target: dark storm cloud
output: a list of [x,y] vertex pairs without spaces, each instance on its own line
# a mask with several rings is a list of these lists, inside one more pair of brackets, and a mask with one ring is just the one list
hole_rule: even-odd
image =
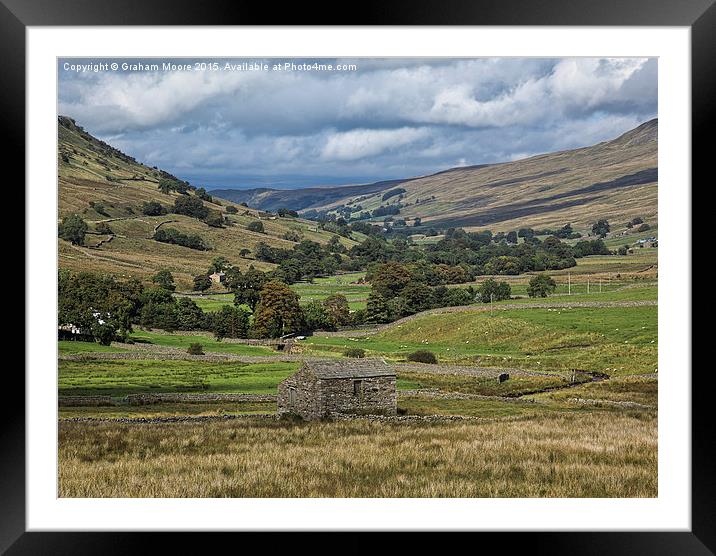
[[[322,63],[357,64],[358,71],[325,72],[309,71],[139,71],[65,72],[63,59],[59,63],[59,109],[93,133],[150,165],[159,166],[199,184],[251,186],[256,184],[303,185],[314,183],[344,183],[420,175],[456,166],[511,160],[534,154],[592,144],[615,136],[657,114],[657,61],[653,59],[608,59],[576,58],[554,59],[507,58],[499,59],[392,59],[318,60]],[[167,60],[141,60],[142,64],[159,63]],[[273,64],[277,60],[251,60]],[[190,64],[195,60],[170,60]],[[71,60],[76,64],[91,61]]]

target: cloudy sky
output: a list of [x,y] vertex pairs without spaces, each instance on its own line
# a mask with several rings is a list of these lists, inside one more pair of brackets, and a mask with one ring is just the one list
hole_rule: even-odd
[[[243,59],[59,60],[59,113],[70,116],[91,133],[145,163],[168,170],[198,186],[247,188],[263,186],[285,188],[313,185],[357,183],[422,175],[458,166],[513,160],[540,153],[589,145],[616,136],[657,115],[657,60],[629,58],[609,59],[583,58],[545,59],[526,58],[442,59],[274,60]],[[289,63],[357,66],[340,70],[273,69]],[[268,69],[242,70],[242,62],[267,64]],[[187,64],[193,69],[163,69],[164,63]],[[194,63],[216,63],[212,69],[195,68]],[[122,70],[123,62],[143,66]],[[92,67],[105,62],[109,67]]]

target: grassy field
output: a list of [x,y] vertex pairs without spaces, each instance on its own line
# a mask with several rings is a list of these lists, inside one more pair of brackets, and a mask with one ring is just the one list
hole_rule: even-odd
[[[351,310],[363,309],[366,305],[366,301],[370,291],[370,285],[353,283],[365,277],[365,272],[355,272],[322,278],[317,278],[311,283],[302,282],[291,285],[291,289],[300,296],[300,302],[304,304],[314,300],[322,301],[334,294],[342,294],[346,296]],[[197,305],[205,311],[218,311],[225,305],[234,305],[234,295],[230,293],[215,293],[202,296],[191,296]]]
[[276,402],[237,402],[211,401],[213,402],[164,403],[145,405],[137,405],[119,404],[112,406],[91,407],[87,406],[63,406],[59,408],[59,414],[61,419],[76,418],[104,418],[119,419],[130,418],[134,419],[141,418],[157,418],[187,416],[216,416],[246,414],[273,414],[276,410]]
[[230,293],[218,293],[216,294],[211,294],[203,296],[189,296],[196,304],[199,307],[203,310],[209,312],[219,311],[224,305],[234,306],[234,294]]
[[402,359],[409,353],[418,349],[428,349],[437,354],[440,360],[470,363],[485,366],[503,366],[546,371],[566,371],[574,368],[616,374],[653,373],[657,367],[657,353],[658,339],[657,328],[658,308],[654,306],[621,307],[553,309],[496,309],[492,312],[463,312],[423,316],[389,328],[375,335],[350,337],[310,337],[300,344],[313,353],[338,353],[349,347],[359,347],[374,355],[381,355],[396,359]]
[[128,336],[137,343],[177,348],[185,350],[193,343],[200,343],[205,352],[211,352],[224,353],[238,355],[271,355],[276,353],[269,347],[249,345],[238,343],[234,343],[227,341],[218,341],[212,336],[197,333],[196,335],[174,334],[157,332],[153,332],[141,330],[132,333]]
[[535,417],[449,423],[379,423],[360,421],[329,423],[289,424],[268,420],[142,425],[107,423],[59,423],[59,497],[653,497],[657,496],[657,428],[654,413],[590,411],[576,419],[573,415],[547,414]]
[[331,296],[337,294],[343,294],[347,299],[351,310],[365,309],[366,305],[366,301],[371,289],[370,284],[360,284],[354,283],[365,277],[365,272],[357,272],[323,278],[317,278],[311,283],[297,283],[290,286],[300,297],[300,302],[303,304],[313,300],[322,301]]
[[59,354],[87,353],[90,352],[122,352],[127,350],[122,348],[113,346],[104,346],[94,342],[62,341],[58,341],[58,350]]
[[72,361],[60,360],[59,365],[59,394],[76,396],[87,395],[107,395],[119,397],[137,393],[184,392],[195,392],[254,393],[261,394],[276,393],[276,384],[297,370],[298,362],[276,362],[251,364],[236,362],[207,362],[160,360],[94,360]]

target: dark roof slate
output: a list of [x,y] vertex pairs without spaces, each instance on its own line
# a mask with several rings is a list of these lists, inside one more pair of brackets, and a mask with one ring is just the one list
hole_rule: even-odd
[[304,363],[304,367],[313,372],[317,378],[322,379],[353,378],[364,378],[380,376],[395,376],[396,372],[381,359],[344,359],[346,360],[324,361],[308,361]]

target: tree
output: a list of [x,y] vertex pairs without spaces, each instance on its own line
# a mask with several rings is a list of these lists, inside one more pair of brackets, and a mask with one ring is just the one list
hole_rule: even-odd
[[181,196],[175,199],[173,212],[179,214],[188,216],[202,220],[206,218],[209,214],[209,210],[203,203],[202,199],[192,196]]
[[238,210],[235,206],[231,205],[227,205],[225,211],[229,214],[235,214],[239,211]]
[[224,221],[223,216],[220,211],[214,210],[209,210],[207,215],[204,219],[204,221],[208,226],[218,228],[223,228]]
[[213,329],[216,339],[220,340],[224,338],[247,338],[249,329],[249,313],[244,308],[225,305],[213,315]]
[[197,250],[209,250],[210,248],[198,234],[185,234],[173,228],[158,228],[154,234],[153,239],[160,242],[174,244]]
[[206,192],[205,188],[201,187],[201,188],[196,189],[195,194],[197,197],[208,202],[213,202],[213,199],[211,195]]
[[399,297],[403,302],[401,309],[402,314],[398,316],[404,316],[426,310],[431,308],[433,304],[433,292],[432,288],[424,284],[416,282],[410,282],[402,291]]
[[592,232],[602,238],[606,237],[610,230],[610,226],[608,220],[604,219],[599,219],[592,227]]
[[167,214],[168,211],[167,208],[160,203],[156,201],[151,201],[143,203],[142,208],[142,214],[149,216],[157,216]]
[[411,273],[408,268],[399,263],[394,262],[390,262],[378,266],[372,274],[370,278],[372,287],[372,291],[386,299],[390,299],[399,295],[403,288],[411,281],[412,277]]
[[191,299],[187,297],[180,297],[176,302],[176,312],[179,330],[200,330],[206,328],[206,316],[202,309]]
[[373,323],[386,323],[392,320],[389,306],[386,298],[375,292],[372,290],[367,299],[366,314],[366,322]]
[[642,223],[637,230],[639,232],[644,232],[650,230],[650,225],[647,223]]
[[307,330],[335,330],[336,327],[334,322],[329,315],[324,304],[317,300],[313,300],[302,307],[304,321]]
[[334,327],[343,326],[350,322],[350,311],[347,299],[343,294],[334,294],[323,300],[323,305],[328,316],[331,322]]
[[224,271],[229,268],[229,263],[227,259],[222,256],[218,256],[213,259],[208,269],[208,274],[219,273]]
[[125,337],[132,328],[132,323],[139,315],[142,305],[143,285],[136,279],[120,281],[111,276],[89,273],[77,273],[61,270],[58,277],[58,325],[70,324],[79,328],[83,333],[92,335],[99,341],[110,341],[116,337]]
[[68,216],[64,217],[58,229],[58,233],[59,237],[76,245],[83,245],[84,243],[85,235],[88,230],[88,225],[78,214],[73,214]]
[[247,229],[250,231],[258,233],[264,233],[264,226],[262,222],[260,221],[252,221],[247,225]]
[[250,266],[246,272],[242,273],[236,268],[229,269],[225,283],[226,287],[234,293],[234,302],[236,306],[246,304],[254,311],[260,299],[260,293],[265,284],[269,281],[268,275]]
[[519,274],[521,269],[520,264],[520,259],[512,256],[499,256],[490,259],[485,265],[484,269],[486,274],[501,275],[515,275]]
[[480,301],[487,303],[509,299],[511,294],[511,286],[506,282],[498,282],[491,278],[484,281],[477,289]]
[[239,253],[239,256],[242,258],[247,258],[248,256],[251,252],[250,250],[246,248],[242,248]]
[[260,300],[256,307],[253,328],[255,334],[259,337],[278,337],[286,334],[298,332],[304,327],[298,295],[285,284],[276,280],[272,280],[265,284],[260,293]]
[[546,297],[556,290],[556,283],[551,277],[545,274],[538,274],[530,279],[527,292],[530,297]]
[[193,285],[194,285],[193,289],[196,291],[205,291],[211,287],[212,282],[208,274],[202,274],[194,276],[193,281]]
[[531,238],[535,236],[535,231],[531,228],[520,228],[518,232],[518,237],[529,238]]
[[518,239],[517,232],[513,231],[509,231],[506,237],[506,239],[507,243],[512,244],[516,244],[518,243]]
[[172,273],[168,269],[164,269],[155,274],[152,278],[152,282],[159,287],[168,291],[175,291],[176,287]]
[[141,311],[139,321],[142,326],[159,328],[169,331],[173,331],[179,329],[179,324],[176,307],[176,303],[171,291],[161,287],[151,287],[143,290],[140,298],[141,304]]

